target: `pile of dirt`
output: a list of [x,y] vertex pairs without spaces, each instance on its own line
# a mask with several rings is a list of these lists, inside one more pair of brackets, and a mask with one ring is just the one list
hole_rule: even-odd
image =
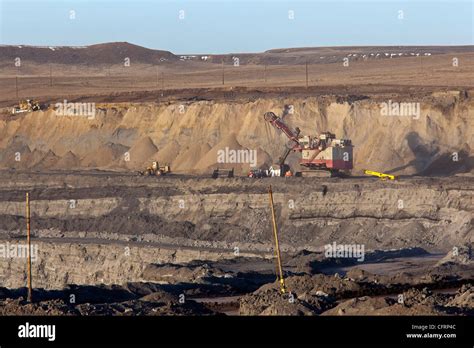
[[447,302],[445,306],[452,307],[456,307],[465,308],[469,310],[474,314],[474,285],[470,284],[466,284],[461,287],[458,291],[454,298]]
[[204,143],[202,144],[194,144],[188,147],[181,148],[181,150],[172,163],[172,171],[184,171],[189,170],[191,173],[194,169],[196,164],[211,148],[209,144]]
[[58,169],[63,169],[63,170],[76,168],[80,166],[80,160],[73,152],[69,151],[67,153],[58,160],[55,166]]
[[81,160],[81,167],[95,167],[97,168],[109,166],[112,163],[117,162],[123,160],[125,155],[130,148],[120,144],[110,143],[106,143],[105,145],[91,152],[85,156]]
[[366,296],[350,299],[340,303],[335,307],[323,313],[323,315],[472,315],[474,312],[474,293],[472,285],[465,285],[460,288],[456,294],[433,293],[427,289],[418,289],[412,288],[394,297],[372,297]]
[[159,151],[151,139],[147,136],[140,138],[127,152],[129,156],[125,157],[124,155],[119,161],[119,163],[129,168],[143,167],[150,164],[148,162],[151,157]]
[[[154,154],[148,159],[148,163],[154,160],[158,160],[160,163],[167,164],[178,164],[178,161],[174,162],[176,159],[180,151],[180,149],[179,145],[176,141],[172,140],[162,147]],[[174,167],[172,167],[172,170],[174,170]]]
[[437,267],[443,267],[456,264],[461,265],[470,265],[474,264],[474,253],[473,249],[472,244],[464,244],[459,247],[455,247],[449,251],[447,255],[437,263]]
[[[57,168],[58,163],[61,158],[56,155],[53,151],[49,150],[42,158],[34,162],[35,164],[31,167],[37,170],[41,170],[46,169]],[[31,154],[36,157],[36,150]]]
[[317,315],[326,309],[330,304],[325,297],[314,297],[304,299],[296,296],[293,293],[281,294],[278,289],[268,288],[270,289],[261,290],[253,294],[244,296],[240,298],[240,307],[239,311],[240,315]]
[[341,303],[335,307],[321,314],[324,315],[375,315],[377,310],[383,309],[394,304],[396,301],[386,298],[373,298],[366,296],[361,297],[348,300]]
[[227,149],[235,150],[236,151],[244,149],[239,142],[238,142],[234,133],[231,133],[220,141],[207,152],[204,156],[200,158],[198,162],[195,164],[194,169],[204,171],[208,170],[212,167],[216,167],[217,165],[222,168],[230,168],[237,165],[230,163],[218,163],[218,153]]

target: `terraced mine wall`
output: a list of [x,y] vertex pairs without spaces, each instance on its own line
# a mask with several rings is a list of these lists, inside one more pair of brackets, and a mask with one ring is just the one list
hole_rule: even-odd
[[[141,273],[148,263],[179,263],[197,259],[213,260],[241,256],[256,256],[271,257],[273,244],[267,190],[270,183],[273,187],[283,252],[297,252],[303,250],[321,251],[327,243],[363,244],[366,250],[417,247],[436,252],[446,252],[467,242],[474,242],[473,215],[474,208],[473,181],[469,177],[435,178],[408,178],[395,182],[382,182],[376,179],[353,178],[316,181],[312,178],[278,178],[259,180],[240,178],[219,180],[205,179],[185,179],[177,177],[147,178],[112,174],[106,175],[36,175],[32,183],[31,174],[11,174],[11,180],[5,178],[0,197],[0,236],[3,241],[24,239],[25,231],[24,191],[30,191],[32,215],[33,243],[39,243],[40,258],[34,265],[38,283],[45,287],[58,287],[68,282],[83,284],[108,283],[142,280]],[[1,272],[9,286],[18,286],[24,283],[25,261],[1,261]],[[15,189],[9,188],[13,181]]]

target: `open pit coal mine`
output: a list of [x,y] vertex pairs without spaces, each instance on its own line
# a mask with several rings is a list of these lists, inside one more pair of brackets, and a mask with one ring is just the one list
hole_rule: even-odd
[[[0,109],[0,314],[135,315],[474,315],[474,162],[473,158],[474,108],[471,90],[396,89],[396,93],[369,92],[359,95],[337,90],[332,94],[313,88],[289,93],[232,90],[228,99],[220,91],[205,90],[201,99],[163,100],[153,93],[137,92],[107,97],[97,108],[95,118],[59,117],[50,109],[15,115]],[[211,179],[218,149],[257,150],[257,167],[267,167],[276,161],[289,140],[266,123],[262,114],[271,110],[282,116],[292,129],[299,128],[308,134],[324,129],[351,140],[354,146],[354,170],[349,178],[247,178],[249,164],[232,164],[236,177]],[[28,191],[31,209],[33,304],[26,301],[26,258],[10,254],[26,242],[25,196]],[[380,116],[380,103],[388,99],[417,101],[421,104],[419,118]],[[268,190],[272,186],[286,294],[280,294]],[[171,173],[160,177],[136,175],[154,160],[171,165]],[[400,177],[393,181],[364,176],[364,169],[384,170]],[[293,168],[299,158],[293,152],[287,159]],[[76,99],[85,102],[97,100],[97,95]],[[339,247],[355,247],[338,254]]]

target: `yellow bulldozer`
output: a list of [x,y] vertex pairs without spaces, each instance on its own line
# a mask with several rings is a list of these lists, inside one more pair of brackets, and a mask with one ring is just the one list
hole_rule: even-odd
[[143,171],[139,171],[138,174],[144,176],[160,176],[165,175],[171,172],[170,166],[168,165],[160,166],[158,162],[157,161],[153,161],[151,165],[144,170]]
[[28,99],[24,100],[20,100],[18,105],[12,108],[12,114],[16,114],[20,113],[38,111],[42,109],[42,108],[39,102],[35,100]]

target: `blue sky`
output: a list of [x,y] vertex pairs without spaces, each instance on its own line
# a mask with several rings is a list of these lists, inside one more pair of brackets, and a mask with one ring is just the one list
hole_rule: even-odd
[[[274,48],[314,46],[379,45],[454,45],[473,44],[474,30],[474,0],[388,1],[340,1],[228,0],[189,0],[185,1],[119,0],[76,0],[72,1],[50,0],[0,0],[0,43],[5,44],[53,45],[85,45],[104,42],[125,41],[152,48],[169,50],[175,53],[209,53],[258,52]],[[184,19],[179,19],[180,11],[184,11]],[[294,19],[289,19],[290,11],[294,11]],[[75,11],[75,19],[70,18],[71,11]]]

